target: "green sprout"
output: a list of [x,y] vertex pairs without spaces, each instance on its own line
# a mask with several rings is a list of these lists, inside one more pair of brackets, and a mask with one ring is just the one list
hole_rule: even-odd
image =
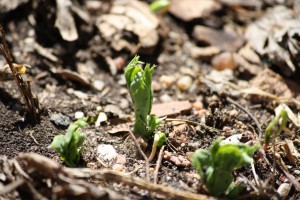
[[158,148],[162,147],[162,146],[166,141],[167,140],[166,137],[165,133],[164,133],[160,131],[156,132],[158,133],[155,133],[154,137],[154,141],[152,146],[152,150],[150,155],[148,159],[150,163],[152,161],[156,153],[157,147],[160,147]]
[[216,196],[226,195],[231,197],[238,194],[241,189],[241,186],[234,183],[232,173],[233,170],[252,163],[253,161],[252,157],[253,153],[259,149],[259,146],[249,146],[245,144],[221,144],[222,139],[220,138],[213,142],[210,150],[199,149],[191,156],[192,164],[196,169],[200,175],[204,183],[209,191],[211,195]]
[[[265,137],[264,150],[266,151],[269,144],[271,142],[281,133],[284,127],[286,127],[287,122],[288,118],[288,115],[285,109],[284,108],[280,110],[269,124],[267,128],[266,129]],[[278,125],[279,125],[278,129],[274,131],[274,128]],[[281,122],[280,120],[281,118]]]
[[159,13],[157,12],[163,13],[167,11],[169,9],[170,5],[170,1],[168,0],[156,0],[149,5],[151,6],[149,6],[151,11],[155,13]]
[[133,130],[133,132],[138,134],[142,136],[148,140],[157,126],[159,126],[162,120],[153,115],[150,115],[152,107],[153,97],[153,91],[151,83],[152,76],[155,66],[150,67],[150,64],[146,64],[146,65],[143,71],[142,67],[138,65],[144,63],[139,60],[139,56],[135,56],[131,62],[128,65],[125,70],[125,77],[132,101],[135,114],[135,120]]
[[[133,128],[133,132],[139,135],[148,140],[152,137],[155,130],[161,123],[165,118],[159,118],[154,115],[150,115],[152,107],[153,99],[153,91],[151,83],[152,75],[154,71],[155,65],[150,68],[150,64],[146,64],[144,69],[139,65],[144,63],[139,60],[139,56],[135,56],[132,60],[127,66],[125,70],[125,77],[127,85],[133,104],[134,111],[135,115],[135,119]],[[157,146],[160,147],[162,145],[157,145],[157,138],[157,134],[161,138],[166,138],[165,133],[159,132],[154,135],[154,140],[152,152],[149,160],[152,160],[155,154]]]
[[82,118],[71,124],[69,126],[67,130],[65,135],[59,135],[55,136],[51,144],[50,143],[50,148],[54,149],[56,151],[60,154],[62,160],[70,167],[75,167],[78,163],[83,149],[82,145],[85,139],[85,135],[82,134],[81,129],[82,128],[86,127],[88,125],[87,120],[87,118]]

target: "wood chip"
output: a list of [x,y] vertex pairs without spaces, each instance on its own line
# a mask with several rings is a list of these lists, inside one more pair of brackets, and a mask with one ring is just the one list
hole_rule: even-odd
[[196,40],[200,42],[204,42],[208,44],[219,48],[222,50],[233,52],[237,51],[243,44],[244,43],[244,39],[240,36],[239,35],[232,32],[225,32],[220,30],[216,30],[211,28],[199,25],[195,27],[193,31],[193,36]]
[[154,104],[152,108],[152,114],[153,114],[159,117],[167,116],[170,117],[172,116],[173,117],[178,115],[181,114],[189,113],[190,112],[192,108],[192,104],[188,101],[174,101],[176,102],[171,102],[159,104]]
[[72,2],[70,1],[64,1],[56,0],[57,9],[55,25],[58,28],[61,35],[64,40],[69,41],[73,41],[78,39],[78,35],[75,23],[75,21],[71,13],[70,8],[72,4]]
[[216,1],[212,0],[184,0],[186,1],[178,0],[171,0],[170,7],[170,13],[174,15],[180,19],[184,21],[190,21],[197,18],[205,18],[211,15],[211,13],[220,9],[221,9],[221,5]]
[[293,141],[288,139],[286,139],[284,144],[284,148],[287,155],[288,160],[292,163],[294,164],[299,163],[300,154],[299,153],[295,147]]

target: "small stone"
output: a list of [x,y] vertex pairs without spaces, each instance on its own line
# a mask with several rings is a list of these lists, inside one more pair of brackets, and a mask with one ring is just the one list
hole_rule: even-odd
[[159,80],[159,81],[165,88],[170,89],[173,85],[175,81],[175,77],[173,76],[162,75]]
[[190,76],[186,75],[184,76],[183,76],[180,78],[179,79],[177,82],[177,86],[180,90],[184,91],[188,90],[191,86],[193,82],[193,80]]
[[212,59],[211,64],[216,70],[221,71],[226,69],[235,70],[237,67],[237,65],[234,58],[233,54],[230,52],[225,52],[216,56]]
[[240,113],[236,110],[231,110],[229,113],[229,114],[231,117],[235,117]]
[[99,146],[98,144],[97,150],[97,154],[100,159],[104,161],[109,161],[107,162],[111,161],[116,158],[118,154],[117,153],[113,146],[112,145],[104,144],[100,144]]
[[95,123],[95,127],[98,127],[102,124],[100,123],[106,122],[108,118],[107,119],[107,115],[103,112],[100,112],[97,119]]
[[122,165],[126,164],[126,156],[121,154],[118,154],[116,159],[116,163],[118,164],[122,164]]
[[76,112],[75,113],[75,119],[80,119],[84,117],[84,113],[82,111],[78,111]]
[[161,102],[166,103],[174,101],[173,100],[171,96],[165,93],[166,94],[164,94],[159,97],[161,101]]
[[195,110],[199,110],[203,109],[203,103],[201,101],[197,101],[193,103],[193,107]]
[[101,91],[102,91],[105,85],[106,84],[102,81],[100,80],[96,80],[93,82],[93,86],[96,90]]
[[116,171],[117,172],[124,172],[125,170],[125,169],[124,165],[120,164],[115,164],[112,166],[112,170]]
[[152,87],[154,92],[160,92],[162,88],[161,87],[160,83],[159,83],[156,81],[152,81]]
[[50,119],[51,123],[52,121],[55,125],[65,127],[69,126],[72,122],[72,119],[71,121],[70,117],[67,116],[60,113],[55,113],[51,115]]

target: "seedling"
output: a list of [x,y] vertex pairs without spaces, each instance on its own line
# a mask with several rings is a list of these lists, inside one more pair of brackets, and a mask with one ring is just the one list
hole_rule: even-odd
[[211,195],[216,196],[226,195],[231,197],[238,194],[240,190],[240,185],[236,185],[233,181],[232,170],[251,164],[253,161],[252,157],[253,153],[259,149],[259,146],[250,146],[243,144],[227,144],[221,145],[221,137],[213,142],[210,150],[206,150],[200,149],[195,152],[192,156],[192,164],[196,169],[200,175],[204,183],[211,194]]
[[133,130],[133,132],[138,134],[147,139],[151,137],[153,132],[160,124],[162,120],[153,115],[150,115],[152,107],[153,97],[153,92],[151,84],[151,80],[155,65],[150,68],[150,64],[146,64],[144,71],[139,65],[144,63],[139,60],[139,56],[135,56],[131,62],[128,65],[125,70],[125,76],[127,84],[133,104],[135,115],[135,120]]
[[51,144],[49,146],[60,154],[62,160],[70,167],[75,167],[78,163],[83,149],[82,145],[85,139],[85,135],[82,134],[81,129],[82,128],[86,127],[88,125],[87,120],[87,118],[83,118],[78,120],[70,125],[69,126],[65,135],[59,135],[55,136]]
[[156,134],[155,132],[154,139],[154,140],[151,153],[148,159],[150,163],[152,161],[156,153],[157,147],[160,147],[158,148],[162,147],[162,146],[166,141],[167,140],[166,137],[165,133],[164,133],[160,131],[159,130]]
[[[133,128],[133,132],[139,135],[148,140],[152,137],[155,130],[161,123],[164,118],[159,118],[154,115],[150,115],[152,107],[153,97],[153,91],[151,83],[152,76],[155,66],[150,67],[150,64],[146,64],[144,70],[140,65],[144,63],[139,60],[139,56],[135,56],[125,69],[125,77],[127,85],[133,104],[135,115],[135,119]],[[156,140],[154,135],[154,144],[152,151],[155,155],[157,145]],[[161,135],[165,133],[159,132],[160,137],[164,137]]]
[[[288,119],[288,115],[285,109],[283,107],[276,115],[270,123],[266,129],[265,137],[264,150],[266,151],[269,144],[271,142],[281,133],[284,127],[286,127],[286,124]],[[275,127],[277,127],[277,125],[279,125],[278,129],[274,131]]]
[[151,11],[155,13],[159,13],[157,12],[163,13],[167,11],[169,9],[170,5],[170,1],[168,0],[156,0],[149,5],[151,6],[149,6]]

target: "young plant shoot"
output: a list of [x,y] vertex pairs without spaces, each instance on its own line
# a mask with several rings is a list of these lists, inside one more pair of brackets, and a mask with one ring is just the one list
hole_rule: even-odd
[[149,6],[151,11],[155,13],[163,13],[168,11],[170,7],[170,1],[168,0],[156,0],[149,5],[151,6]]
[[195,152],[192,156],[192,164],[196,169],[200,175],[204,183],[209,191],[211,195],[216,196],[226,195],[231,197],[237,195],[241,189],[240,185],[236,185],[233,180],[232,171],[235,169],[251,164],[253,161],[252,157],[253,153],[259,149],[259,146],[250,146],[243,144],[227,144],[221,145],[221,137],[213,142],[210,150],[206,150],[200,149]]
[[86,127],[88,125],[87,120],[87,118],[82,118],[71,124],[69,126],[65,135],[59,135],[55,136],[51,144],[49,146],[60,154],[62,160],[70,167],[75,167],[78,163],[79,162],[81,153],[83,149],[82,145],[85,139],[85,135],[82,134],[81,129],[82,128]]
[[[155,130],[161,123],[164,118],[159,118],[154,115],[150,115],[152,107],[153,97],[153,91],[151,83],[152,76],[155,66],[150,67],[150,64],[146,64],[144,70],[140,65],[144,63],[139,60],[139,56],[135,56],[125,69],[125,77],[127,85],[133,104],[134,111],[135,115],[135,119],[133,128],[133,132],[139,135],[148,140],[152,137]],[[165,133],[159,132],[154,135],[154,140],[152,152],[150,156],[151,160],[152,160],[155,154],[157,146],[159,147],[162,146],[163,142],[160,144],[157,140],[158,134],[160,138],[166,138]],[[166,141],[160,139],[159,141]]]
[[153,92],[151,84],[152,75],[155,67],[154,64],[151,68],[149,63],[145,65],[144,71],[140,65],[144,63],[139,60],[139,56],[135,56],[125,69],[125,77],[127,85],[128,90],[129,90],[132,101],[135,114],[135,120],[133,130],[133,132],[140,135],[146,139],[149,139],[152,135],[153,131],[159,126],[162,120],[153,115],[150,115],[152,107],[153,97]]
[[154,141],[152,146],[152,150],[150,155],[148,159],[150,163],[152,161],[156,153],[157,147],[160,147],[158,148],[162,147],[162,146],[166,141],[167,140],[166,137],[165,133],[164,133],[160,131],[156,132],[158,133],[155,133],[154,137]]
[[[270,142],[272,142],[282,131],[285,126],[286,128],[286,124],[288,119],[288,115],[285,109],[284,108],[277,112],[276,115],[270,123],[266,129],[265,137],[264,150],[267,151],[267,148]],[[278,125],[280,126],[276,129],[278,130],[274,130],[277,126]]]

